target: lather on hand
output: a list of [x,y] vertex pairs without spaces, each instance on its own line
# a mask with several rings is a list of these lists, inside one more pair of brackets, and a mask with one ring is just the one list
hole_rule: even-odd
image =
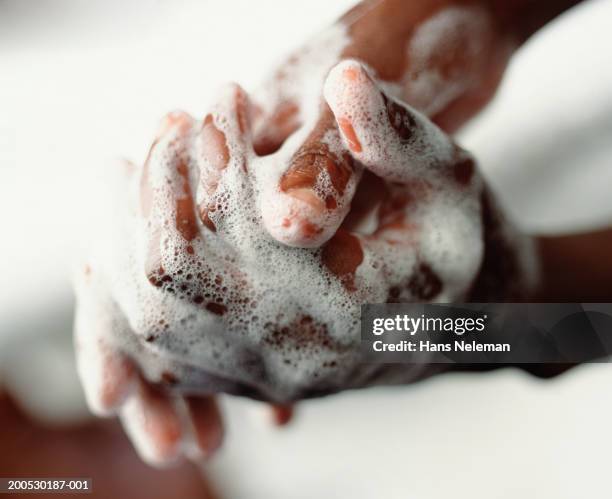
[[359,5],[282,64],[262,90],[251,97],[237,85],[228,85],[204,119],[198,122],[184,113],[172,113],[164,120],[143,168],[127,165],[124,198],[106,245],[102,244],[78,278],[76,332],[78,363],[90,406],[100,414],[118,413],[142,456],[154,464],[169,461],[184,452],[193,456],[210,455],[221,442],[223,423],[213,395],[228,392],[272,402],[279,423],[290,417],[289,404],[297,400],[362,386],[416,381],[436,371],[422,367],[366,366],[359,356],[359,304],[371,302],[491,300],[521,300],[534,289],[533,246],[504,222],[471,157],[446,135],[480,109],[493,93],[511,53],[526,33],[512,30],[511,9],[501,9],[502,2],[401,1],[383,0]]

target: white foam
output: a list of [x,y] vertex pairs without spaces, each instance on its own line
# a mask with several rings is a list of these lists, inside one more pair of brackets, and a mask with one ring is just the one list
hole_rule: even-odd
[[[150,156],[148,171],[153,203],[149,217],[141,214],[141,173],[125,178],[126,187],[112,201],[118,208],[92,259],[92,269],[101,274],[105,292],[117,306],[131,329],[109,327],[108,334],[113,344],[136,360],[148,380],[159,381],[169,372],[182,389],[210,393],[227,389],[226,383],[210,375],[254,387],[260,395],[279,402],[291,400],[310,388],[335,389],[358,385],[369,371],[360,364],[359,305],[387,301],[391,287],[401,287],[399,298],[406,301],[422,300],[406,284],[424,261],[439,278],[442,286],[429,300],[456,301],[464,298],[478,270],[483,253],[480,199],[482,184],[476,173],[469,186],[460,188],[431,168],[432,160],[451,153],[445,140],[439,140],[440,147],[429,150],[423,145],[436,143],[437,137],[417,137],[410,147],[388,144],[389,160],[407,162],[408,177],[427,181],[432,191],[406,206],[405,213],[412,230],[387,230],[382,238],[369,234],[356,234],[365,255],[354,276],[353,289],[330,272],[322,262],[322,248],[291,248],[273,240],[264,229],[262,217],[275,218],[277,205],[268,202],[271,195],[279,195],[278,185],[289,159],[311,131],[319,111],[320,90],[328,72],[348,42],[345,27],[335,26],[301,54],[301,63],[288,69],[281,96],[274,90],[261,100],[270,109],[282,99],[291,98],[301,102],[303,127],[290,137],[276,154],[258,158],[240,139],[230,104],[232,92],[223,93],[213,113],[215,126],[225,135],[230,157],[213,194],[202,186],[202,175],[210,173],[198,135],[201,124],[192,122],[184,135],[174,130],[159,138]],[[183,182],[187,181],[197,205],[213,199],[219,209],[210,215],[218,230],[213,232],[196,216],[198,236],[187,242],[176,226],[177,199],[186,200]],[[169,279],[156,288],[145,275],[151,245],[162,248],[160,263]],[[418,50],[436,33],[445,33],[446,19],[465,16],[469,9],[458,9],[431,21],[426,31],[416,35]],[[387,129],[374,123],[375,133],[365,137],[364,146],[372,148],[376,140],[386,140]],[[333,153],[344,150],[337,133],[330,132],[323,139]],[[331,189],[329,178],[321,174],[315,189],[323,194]],[[181,156],[188,171],[187,180],[176,174],[176,157]],[[364,108],[373,105],[366,95],[352,105]],[[359,171],[348,184],[349,198],[359,179]],[[342,218],[349,208],[348,203],[337,210]],[[323,218],[319,221],[325,228],[336,222]],[[441,133],[425,126],[424,133]]]
[[[486,50],[492,39],[493,27],[490,15],[484,8],[476,6],[444,8],[419,26],[407,46],[407,54],[410,66],[399,85],[403,98],[426,115],[431,116],[442,110],[454,100],[468,90],[479,78],[478,67]],[[442,73],[439,67],[441,60],[457,58],[463,61],[458,70]]]

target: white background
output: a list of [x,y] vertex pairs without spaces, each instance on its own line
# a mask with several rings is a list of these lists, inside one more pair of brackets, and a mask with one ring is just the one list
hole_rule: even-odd
[[[142,162],[160,116],[179,107],[201,118],[214,91],[222,81],[235,80],[252,90],[278,58],[353,4],[350,0],[269,1],[52,1],[0,0],[0,376],[22,395],[24,403],[49,419],[74,417],[83,411],[67,337],[71,304],[70,269],[113,199],[101,198],[102,171],[116,155]],[[228,400],[229,438],[221,455],[209,466],[229,498],[274,499],[326,497],[351,498],[545,498],[610,497],[608,489],[612,435],[612,370],[608,365],[584,366],[557,380],[542,383],[510,370],[488,375],[443,377],[412,387],[372,390],[302,404],[294,426],[275,432],[246,417],[254,402]],[[517,55],[493,105],[461,135],[461,141],[473,151],[511,214],[528,231],[557,232],[612,223],[612,29],[612,0],[590,1],[536,37]]]

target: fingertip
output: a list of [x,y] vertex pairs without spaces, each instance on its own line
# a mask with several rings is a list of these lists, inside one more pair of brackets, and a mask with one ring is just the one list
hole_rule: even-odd
[[111,343],[117,325],[109,318],[114,312],[110,303],[100,297],[96,276],[90,265],[85,265],[77,277],[77,293],[78,297],[75,317],[74,336],[77,370],[82,384],[87,405],[93,413],[99,416],[109,416],[117,410],[133,390],[136,373],[136,369],[131,360]]
[[[248,95],[241,86],[235,83],[226,83],[218,92],[215,103],[203,120],[201,129],[196,138],[196,155],[199,168],[199,179],[197,197],[199,216],[202,223],[214,233],[220,228],[218,224],[222,218],[220,205],[235,203],[249,188],[249,182],[243,182],[249,171],[250,158],[254,155],[251,135],[251,121],[252,107]],[[220,192],[224,199],[218,196]]]
[[84,384],[87,402],[92,412],[99,416],[108,416],[114,414],[134,391],[137,371],[131,360],[120,353],[110,351],[106,352],[101,351],[98,372],[94,373],[91,368],[87,368],[90,374],[90,382]]
[[254,107],[248,94],[241,85],[235,82],[227,82],[219,90],[217,95],[215,108],[216,114],[222,115],[228,117],[231,121],[235,120],[237,126],[237,130],[231,131],[236,135],[240,135],[243,141],[251,134],[251,125],[254,112]]
[[182,434],[180,420],[172,399],[168,395],[153,387],[141,378],[137,390],[130,396],[121,409],[120,417],[125,430],[141,458],[150,465],[160,467],[170,464],[178,459],[180,452],[180,447]]
[[233,84],[234,98],[235,104],[236,116],[238,123],[240,134],[246,134],[251,132],[251,126],[253,110],[251,102],[247,93],[239,84]]
[[364,64],[354,59],[348,59],[339,63],[330,70],[324,84],[324,96],[329,105],[333,108],[335,107],[352,104],[351,100],[361,96],[364,91],[366,92],[376,87],[375,83]]
[[265,196],[266,199],[261,208],[263,224],[270,236],[282,244],[293,247],[312,248],[320,246],[332,235],[327,235],[329,223],[324,223],[323,217],[325,210],[325,204],[309,189],[296,189],[288,193],[279,192],[272,196]]
[[290,157],[287,167],[277,180],[266,185],[260,194],[260,207],[263,223],[269,234],[278,241],[291,247],[314,248],[319,247],[331,238],[350,209],[350,203],[361,174],[361,168],[353,160],[350,154],[343,149],[334,148],[327,143],[330,133],[337,136],[332,115],[328,112],[314,131],[306,140]]
[[194,459],[209,459],[221,447],[224,437],[224,429],[222,415],[215,397],[210,396],[208,397],[186,397],[185,400],[194,433],[195,449],[192,448],[191,457]]
[[185,133],[190,128],[194,122],[193,117],[187,113],[181,110],[176,110],[166,114],[159,122],[156,134],[158,138],[163,136],[175,129],[181,134]]
[[363,65],[355,60],[346,60],[336,65],[330,72],[326,80],[324,88],[324,96],[333,113],[339,129],[347,146],[352,153],[357,154],[363,152],[363,142],[357,131],[365,120],[371,107],[370,101],[376,86]]
[[282,427],[288,425],[292,421],[294,414],[294,406],[291,404],[271,404],[270,406],[272,421],[275,426]]
[[363,63],[355,59],[345,59],[334,66],[329,72],[324,85],[324,91],[333,92],[336,86],[346,86],[354,84],[361,84],[371,80],[366,68]]

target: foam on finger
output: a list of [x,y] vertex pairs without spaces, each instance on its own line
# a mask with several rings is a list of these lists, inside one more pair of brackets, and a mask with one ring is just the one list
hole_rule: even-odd
[[98,415],[105,416],[111,415],[119,408],[134,389],[136,374],[136,370],[130,359],[112,342],[120,327],[121,315],[117,313],[114,303],[103,292],[97,275],[92,275],[94,271],[89,264],[80,272],[78,288],[78,305],[75,320],[75,342],[77,358],[77,369],[83,385],[86,398],[90,410]]
[[217,231],[217,226],[226,220],[231,223],[231,213],[236,207],[231,204],[249,192],[247,173],[249,161],[254,155],[251,140],[251,131],[250,126],[252,110],[249,98],[238,84],[228,84],[222,88],[211,111],[205,117],[196,138],[193,153],[196,159],[199,176],[197,195],[197,201],[200,218],[206,227],[213,231]]
[[327,110],[322,115],[319,122],[310,133],[291,138],[278,153],[274,161],[277,168],[273,170],[260,168],[257,171],[257,180],[263,224],[270,235],[278,241],[289,246],[308,248],[320,246],[332,237],[350,209],[350,204],[361,175],[362,169],[345,150],[334,124],[332,114]]
[[180,453],[182,433],[180,419],[174,402],[171,397],[161,392],[140,379],[137,389],[121,408],[120,415],[124,428],[142,459],[152,465],[161,466],[172,462],[178,458]]
[[187,406],[188,415],[193,433],[191,451],[191,457],[195,459],[208,458],[212,456],[220,447],[224,436],[224,431],[221,414],[217,401],[214,397],[186,397],[185,401]]
[[[123,316],[128,327],[104,331],[110,342],[136,362],[143,378],[165,387],[169,393],[187,393],[208,397],[222,391],[262,399],[284,406],[300,398],[385,380],[363,365],[359,344],[359,305],[392,301],[457,301],[467,298],[483,259],[482,181],[472,160],[422,116],[395,100],[392,105],[360,64],[350,61],[333,69],[325,92],[336,118],[327,108],[331,124],[297,130],[274,155],[257,156],[251,148],[246,95],[234,85],[228,87],[200,122],[174,114],[166,121],[140,176],[130,177],[125,203],[116,197],[118,209],[93,261],[106,278],[93,299],[111,298],[117,307],[106,312],[113,318]],[[357,192],[356,209],[368,220],[345,219]],[[129,413],[142,414],[143,400],[130,398]],[[177,223],[194,210],[192,233]],[[145,430],[131,429],[132,433],[152,446]],[[517,264],[514,280],[522,283],[522,267]],[[128,426],[144,418],[125,415]],[[416,374],[407,368],[403,379],[412,380]],[[214,440],[203,422],[202,436]],[[454,161],[444,162],[450,148]]]
[[357,61],[347,60],[340,63],[331,70],[324,87],[324,95],[334,114],[346,145],[353,155],[368,168],[378,175],[391,181],[408,182],[419,178],[435,182],[442,168],[448,167],[454,160],[456,148],[448,137],[424,116],[417,111],[387,95],[376,83],[365,67]]

